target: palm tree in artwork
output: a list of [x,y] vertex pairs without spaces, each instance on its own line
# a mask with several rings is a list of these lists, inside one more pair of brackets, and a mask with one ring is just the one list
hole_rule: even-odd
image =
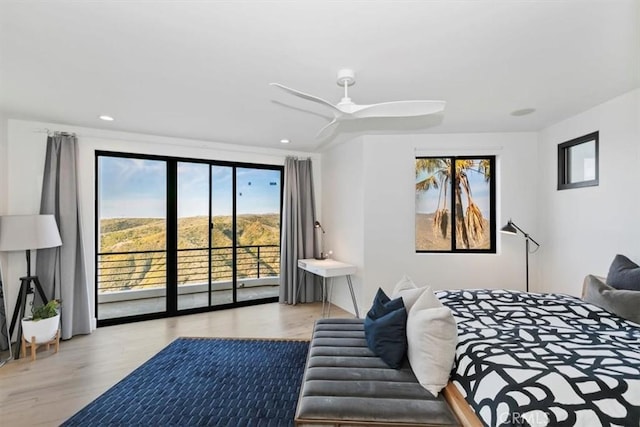
[[[450,158],[421,158],[416,160],[416,177],[423,172],[427,172],[428,176],[416,183],[416,191],[439,190],[438,202],[433,221],[434,233],[439,234],[446,239],[449,228],[449,213],[447,207],[447,191],[453,178],[453,188],[455,200],[456,240],[464,249],[470,248],[472,243],[476,243],[481,240],[486,226],[485,221],[479,208],[473,201],[471,188],[468,177],[468,173],[480,173],[484,175],[485,182],[489,181],[491,172],[489,159],[456,159],[453,169]],[[462,200],[464,194],[467,207],[464,213]]]

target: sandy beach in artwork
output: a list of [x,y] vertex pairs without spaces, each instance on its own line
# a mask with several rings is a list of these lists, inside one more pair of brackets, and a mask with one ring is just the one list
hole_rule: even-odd
[[[448,251],[451,250],[451,237],[448,233],[446,237],[442,237],[439,233],[437,236],[434,231],[433,223],[434,213],[428,213],[430,214],[416,213],[416,250]],[[488,221],[484,219],[485,225],[482,239],[469,249],[486,249],[490,247],[490,229]]]

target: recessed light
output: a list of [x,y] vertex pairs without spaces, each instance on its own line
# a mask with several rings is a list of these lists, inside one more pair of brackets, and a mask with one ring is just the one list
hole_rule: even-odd
[[282,139],[279,141],[283,144],[289,144],[290,142],[290,140],[288,139]]
[[100,115],[99,118],[104,121],[114,121],[114,118],[110,116],[106,115]]
[[510,113],[513,116],[524,116],[532,113],[536,111],[536,109],[534,108],[524,108],[522,109],[516,110]]

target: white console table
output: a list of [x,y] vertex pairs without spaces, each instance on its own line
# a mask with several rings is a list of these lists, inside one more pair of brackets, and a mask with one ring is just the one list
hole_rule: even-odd
[[[298,267],[304,271],[319,276],[323,278],[323,317],[325,314],[325,303],[328,299],[326,284],[326,279],[331,279],[342,276],[345,276],[351,296],[356,317],[359,318],[359,312],[355,295],[350,275],[355,273],[357,269],[356,266],[331,259],[325,259],[319,260],[311,258],[312,259],[302,259],[298,260]],[[326,305],[329,307],[327,315],[330,313],[330,303]],[[330,284],[332,289],[333,283]]]

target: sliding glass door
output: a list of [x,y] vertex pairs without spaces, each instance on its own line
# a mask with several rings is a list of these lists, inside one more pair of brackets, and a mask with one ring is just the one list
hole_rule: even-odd
[[217,305],[228,304],[236,302],[235,293],[236,288],[234,280],[235,269],[235,254],[233,250],[233,231],[235,226],[234,205],[234,167],[212,165],[211,170],[211,176],[210,180],[211,186],[210,208],[211,216],[211,263],[210,276],[212,284],[210,293],[211,305]]
[[281,188],[283,170],[278,166],[237,164],[222,162],[142,156],[133,157],[127,154],[99,152],[96,157],[97,177],[96,313],[99,325],[264,302],[276,301],[278,295]]
[[104,156],[99,156],[97,162],[97,188],[99,196],[97,207],[98,220],[96,225],[99,229],[97,243],[97,284],[98,320],[166,312],[166,253],[167,213],[166,192],[167,170],[166,161]]
[[209,249],[210,245],[209,234],[210,213],[209,206],[209,181],[210,165],[197,163],[177,162],[177,213],[178,217],[177,258],[177,278],[178,286],[177,305],[179,310],[209,306],[208,294],[209,290]]
[[244,301],[278,296],[279,271],[280,219],[279,209],[280,199],[280,171],[276,170],[249,168],[236,168],[237,181],[236,228],[237,278],[238,287],[237,300]]
[[234,270],[232,233],[233,225],[233,167],[189,162],[178,162],[178,310],[231,304],[235,302],[234,297],[233,274]]

